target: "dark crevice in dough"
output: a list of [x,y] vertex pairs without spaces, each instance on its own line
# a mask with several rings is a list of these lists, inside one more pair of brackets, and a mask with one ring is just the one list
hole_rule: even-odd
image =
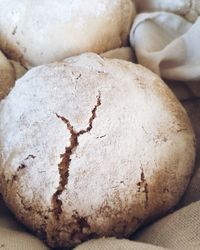
[[[29,213],[34,213],[38,215],[46,221],[48,220],[48,216],[44,215],[44,213],[40,210],[38,210],[34,208],[33,207],[26,204],[23,197],[21,196],[19,192],[16,193],[17,195],[20,199],[21,204],[24,210]],[[47,237],[46,230],[47,223],[43,222],[40,226],[40,228],[35,230],[36,235],[38,235],[38,237],[42,240],[46,241]]]
[[73,217],[74,223],[77,226],[74,226],[73,230],[70,236],[70,241],[75,241],[79,240],[80,242],[80,238],[84,239],[87,238],[88,240],[93,238],[93,239],[98,237],[98,235],[96,233],[92,232],[91,228],[88,222],[88,218],[84,217],[81,217],[77,211],[75,209]]
[[[21,164],[17,169],[16,173],[13,175],[12,176],[11,180],[8,180],[7,183],[11,182],[9,181],[13,182],[17,180],[19,176],[18,175],[19,172],[24,169],[28,167],[25,163],[21,163]],[[29,160],[31,157],[31,159],[35,159],[37,157],[31,154],[30,154],[23,160],[25,161]]]
[[17,172],[27,167],[26,165],[22,163],[19,167],[18,166]]
[[96,137],[97,139],[101,139],[107,136],[105,135],[107,134],[100,136]]
[[[13,175],[11,181],[12,182],[17,180],[18,178],[18,173],[19,171],[24,169],[27,168],[27,165],[23,163],[21,163],[21,164],[17,169],[16,174]],[[30,154],[23,160],[25,161],[31,158],[34,159],[37,157],[31,154]]]
[[37,157],[31,154],[30,154],[24,159],[27,160],[31,158],[34,159]]
[[145,202],[144,207],[147,208],[148,206],[149,197],[148,196],[148,184],[146,180],[143,168],[141,168],[141,171],[140,182],[137,183],[138,188],[138,192],[142,192],[145,193]]
[[43,214],[44,213],[40,210],[37,210],[31,206],[29,206],[26,204],[25,203],[24,199],[20,194],[19,192],[16,193],[17,195],[20,199],[20,201],[24,209],[25,210],[29,212],[31,211],[35,211],[34,212],[42,217],[44,217]]
[[78,139],[78,137],[84,134],[89,132],[92,128],[94,119],[96,118],[96,113],[97,109],[101,104],[101,97],[100,93],[98,94],[96,104],[91,113],[92,113],[88,123],[88,127],[85,129],[77,132],[73,126],[68,119],[64,117],[57,114],[56,114],[59,119],[60,119],[66,124],[69,131],[71,135],[70,138],[70,144],[69,146],[65,148],[65,153],[61,155],[62,160],[58,166],[60,177],[60,182],[56,192],[53,194],[52,199],[53,213],[56,220],[59,220],[59,217],[62,212],[62,202],[59,198],[68,182],[69,170],[70,163],[71,161],[71,157],[79,144]]
[[12,33],[12,35],[15,35],[17,31],[18,28],[17,25],[16,25],[13,30]]
[[66,147],[65,149],[65,153],[61,155],[62,160],[58,166],[59,171],[60,175],[60,182],[56,192],[54,193],[53,198],[53,211],[56,218],[59,219],[59,215],[62,211],[61,206],[62,206],[62,202],[63,201],[59,200],[59,197],[62,193],[68,180],[69,171],[69,167],[71,160],[71,155],[73,154],[73,150],[78,146],[78,138],[77,133],[74,129],[69,120],[65,118],[58,115],[56,116],[61,119],[67,126],[67,127],[71,134],[70,139],[70,146]]
[[76,80],[80,79],[82,75],[80,73],[76,78]]

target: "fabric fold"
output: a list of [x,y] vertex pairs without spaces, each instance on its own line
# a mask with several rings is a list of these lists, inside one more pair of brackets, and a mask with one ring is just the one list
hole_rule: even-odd
[[137,16],[130,34],[130,42],[136,54],[138,62],[150,69],[165,79],[180,81],[200,81],[200,52],[199,48],[200,40],[200,17],[193,25],[180,16],[171,13],[161,12],[157,12],[155,13],[144,13]]

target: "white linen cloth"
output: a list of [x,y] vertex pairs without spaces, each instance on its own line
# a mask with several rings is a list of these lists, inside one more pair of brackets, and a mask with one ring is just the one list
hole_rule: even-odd
[[130,42],[135,51],[138,62],[150,69],[165,79],[183,81],[200,81],[200,16],[193,25],[182,17],[181,17],[172,13],[162,12],[156,12],[152,13],[145,13],[139,14],[136,18],[131,30],[130,37]]

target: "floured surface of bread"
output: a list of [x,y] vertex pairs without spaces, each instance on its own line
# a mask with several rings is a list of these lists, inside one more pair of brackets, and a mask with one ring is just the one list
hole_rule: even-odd
[[186,188],[192,172],[195,156],[195,141],[193,131],[185,110],[165,84],[153,73],[141,66],[117,59],[103,59],[95,54],[89,53],[80,56],[69,58],[63,62],[40,66],[32,69],[16,83],[14,88],[0,106],[0,145],[1,153],[0,166],[1,186],[3,198],[16,217],[35,232],[52,247],[71,247],[91,238],[105,236],[127,237],[143,224],[163,214],[174,206],[179,200]]
[[0,48],[11,58],[21,62],[24,66],[32,66],[61,60],[67,57],[89,51],[99,53],[112,49],[120,47],[127,44],[130,28],[132,24],[135,13],[135,9],[132,0],[83,0],[66,0],[62,1],[52,0],[51,1],[45,0],[41,1],[35,0],[13,0],[9,2],[5,0],[0,0],[0,6],[1,12],[6,14],[0,16]]

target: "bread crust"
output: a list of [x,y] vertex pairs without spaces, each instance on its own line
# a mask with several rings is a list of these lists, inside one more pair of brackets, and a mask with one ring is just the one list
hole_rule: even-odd
[[63,62],[40,66],[32,69],[16,83],[16,85],[0,107],[0,147],[1,151],[0,170],[2,195],[7,205],[13,212],[17,218],[43,239],[52,247],[73,247],[86,240],[92,238],[104,236],[127,237],[142,225],[168,211],[178,202],[187,187],[193,168],[195,157],[195,137],[188,117],[185,110],[173,94],[160,78],[142,66],[116,59],[103,59],[94,53],[87,53],[76,57],[68,58]]
[[61,1],[51,0],[50,2],[47,0],[40,1],[36,0],[13,0],[9,3],[5,0],[0,0],[0,6],[1,12],[6,14],[0,17],[0,47],[6,55],[28,67],[61,60],[67,57],[89,51],[93,52],[100,53],[116,48],[127,45],[128,41],[129,33],[135,13],[135,9],[132,0],[117,0],[113,1],[107,0],[75,0],[71,1],[67,0]]

